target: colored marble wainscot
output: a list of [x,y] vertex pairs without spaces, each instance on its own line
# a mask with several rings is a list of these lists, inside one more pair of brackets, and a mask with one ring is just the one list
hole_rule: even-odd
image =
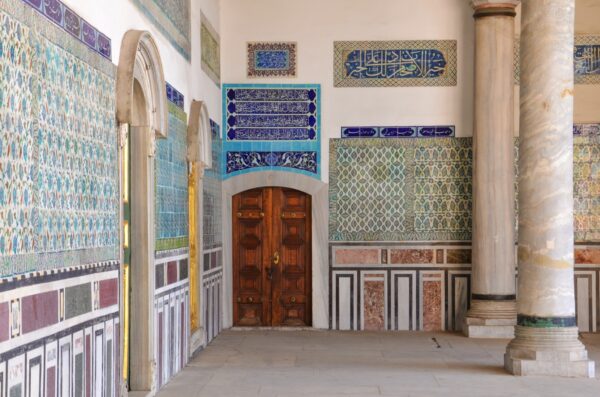
[[447,256],[447,263],[452,264],[471,264],[471,249],[448,249],[446,254]]
[[341,265],[352,264],[356,265],[358,264],[362,265],[369,264],[379,264],[379,249],[339,249],[335,251],[335,264]]
[[220,87],[221,83],[220,74],[220,37],[206,16],[201,12],[201,68],[216,85]]
[[442,40],[438,41],[346,41],[334,42],[334,87],[375,87],[398,86],[455,86],[457,81],[457,42],[453,40]]
[[373,275],[365,274],[365,279],[363,287],[364,311],[364,330],[380,331],[385,329],[385,287],[384,280],[379,281],[374,279],[382,276],[377,274]]
[[596,248],[577,249],[576,247],[575,252],[575,264],[600,264],[600,249]]
[[26,334],[57,323],[59,319],[58,313],[59,315],[58,291],[49,291],[23,297],[21,300],[22,333]]
[[223,86],[223,152],[225,156],[223,163],[223,177],[264,169],[268,169],[295,172],[318,178],[320,174],[320,89],[320,85],[266,85],[228,84]]
[[160,31],[180,54],[189,62],[191,55],[191,5],[189,0],[132,0],[135,5],[139,8],[155,27],[157,27]]
[[248,59],[247,72],[248,77],[296,77],[296,71],[297,44],[294,42],[254,42],[247,44],[247,55]]

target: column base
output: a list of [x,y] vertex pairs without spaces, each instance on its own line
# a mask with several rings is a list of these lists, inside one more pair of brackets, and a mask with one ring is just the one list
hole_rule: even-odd
[[471,302],[471,308],[464,319],[463,326],[463,334],[470,338],[497,338],[510,339],[514,337],[514,328],[517,319],[516,312],[516,303],[514,300],[506,301],[480,300],[473,299]]
[[504,356],[505,368],[509,373],[519,376],[532,376],[530,375],[591,378],[595,377],[595,361],[589,360],[585,346],[578,340],[578,327],[552,328],[540,328],[515,326],[515,338],[510,343]]
[[485,319],[473,317],[466,317],[463,324],[463,334],[470,338],[485,338],[508,339],[514,338],[514,328],[516,324],[516,317],[514,320],[508,319]]

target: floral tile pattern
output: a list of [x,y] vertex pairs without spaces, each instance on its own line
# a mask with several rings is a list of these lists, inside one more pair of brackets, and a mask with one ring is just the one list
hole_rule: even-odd
[[222,225],[221,221],[222,207],[221,162],[221,147],[220,128],[218,124],[210,119],[212,135],[212,168],[205,170],[205,174],[203,180],[203,248],[207,250],[220,247],[222,246]]
[[[118,259],[119,226],[118,170],[115,116],[115,71],[113,65],[99,54],[92,52],[78,40],[69,36],[32,9],[24,8],[20,2],[6,1],[0,17],[0,149],[0,273],[8,274]],[[35,24],[36,30],[29,29]]]
[[178,52],[188,61],[191,59],[191,7],[190,0],[131,0],[146,16],[165,36]]
[[161,251],[184,247],[188,246],[188,189],[187,148],[187,116],[183,110],[173,103],[168,102],[169,118],[168,122],[169,130],[167,139],[157,140],[155,167],[156,185],[156,250]]
[[248,59],[247,72],[248,77],[296,77],[296,70],[297,44],[292,42],[262,42],[258,43],[247,43],[247,55]]
[[206,16],[201,13],[201,68],[216,85],[220,87],[221,82],[220,73],[220,37]]

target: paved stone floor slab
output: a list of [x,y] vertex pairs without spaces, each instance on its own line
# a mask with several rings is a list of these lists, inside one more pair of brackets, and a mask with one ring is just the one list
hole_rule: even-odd
[[[508,340],[477,340],[451,333],[395,332],[348,332],[307,330],[289,331],[267,330],[230,330],[223,333],[190,362],[188,366],[157,394],[161,397],[243,397],[250,396],[267,397],[400,396],[420,397],[441,396],[498,397],[521,396],[533,397],[600,396],[600,369],[594,379],[578,379],[543,377],[517,377],[507,374],[503,368],[503,356]],[[600,334],[584,334],[582,338],[592,359],[596,360],[596,368],[600,367]]]

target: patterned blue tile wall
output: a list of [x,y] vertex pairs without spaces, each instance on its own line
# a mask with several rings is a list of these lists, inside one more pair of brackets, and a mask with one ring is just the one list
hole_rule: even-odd
[[203,248],[206,250],[222,247],[222,222],[221,217],[222,211],[221,206],[222,202],[221,161],[221,147],[220,128],[218,124],[212,120],[210,120],[212,135],[212,168],[206,169],[203,181]]
[[183,106],[183,95],[172,94],[170,99],[176,98],[177,102],[169,101],[169,130],[167,139],[157,140],[157,146],[155,166],[156,184],[156,251],[186,247],[188,243],[188,174],[186,152],[187,154],[187,117],[183,109],[179,107],[179,101]]
[[115,116],[115,69],[111,62],[88,48],[86,44],[64,33],[61,26],[51,24],[38,12],[19,1],[3,1],[0,15],[0,163],[0,274],[9,274],[118,259],[119,234],[118,168]]
[[254,171],[267,170],[278,170],[299,173],[320,179],[320,142],[321,138],[320,85],[306,85],[228,84],[223,86],[223,152],[225,157],[222,166],[223,178]]

